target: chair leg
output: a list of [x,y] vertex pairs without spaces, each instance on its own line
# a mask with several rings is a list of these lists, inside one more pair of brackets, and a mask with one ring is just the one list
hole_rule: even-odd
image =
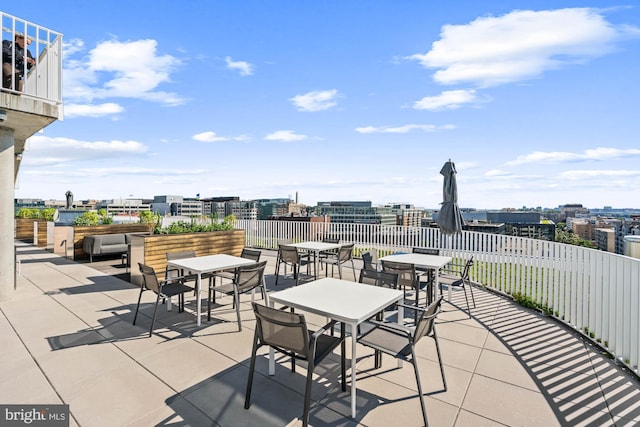
[[212,292],[211,285],[208,290],[208,304],[207,321],[210,321],[211,319],[211,310],[212,298],[212,294],[216,294],[215,293],[213,290]]
[[472,317],[471,315],[469,302],[468,299],[466,285],[465,287],[463,283],[463,289],[467,306],[467,310],[470,318]]
[[307,427],[309,418],[310,406],[311,393],[312,377],[314,367],[312,361],[309,361],[307,370],[307,374],[305,390],[304,406],[303,421],[303,427]]
[[473,287],[470,282],[466,282],[468,283],[464,285],[466,286],[468,284],[469,289],[472,297],[473,307],[476,308],[476,305],[473,293]]
[[144,292],[144,284],[141,284],[141,287],[137,305],[133,321],[133,325],[135,325],[137,317],[141,300],[142,293]]
[[425,403],[423,394],[421,384],[417,362],[414,350],[412,346],[412,358],[411,362],[414,368],[418,391],[422,412],[425,427],[428,426],[428,423]]
[[351,260],[352,265],[352,269],[354,277],[354,281],[356,281],[357,282],[355,266],[353,258]]
[[258,343],[258,336],[256,331],[253,342],[252,353],[251,357],[250,368],[245,395],[245,399],[244,408],[247,409],[250,407],[250,403],[252,388],[253,377],[255,368],[256,355],[257,351]]
[[237,287],[234,284],[234,299],[237,318],[239,330],[240,332],[242,331],[242,327],[240,315],[239,294]]
[[[278,258],[276,265],[276,275],[275,286],[277,286],[278,282],[280,266],[280,262]],[[285,268],[286,270],[286,265]]]
[[444,389],[444,391],[447,391],[447,387],[444,370],[439,345],[439,341],[438,341],[436,332],[434,327],[433,333],[433,337],[435,342],[437,354],[441,372]]
[[157,293],[157,297],[154,309],[154,311],[151,324],[149,333],[149,337],[153,336],[152,335],[152,330],[153,332],[156,317],[158,305],[160,297],[159,293],[158,295]]

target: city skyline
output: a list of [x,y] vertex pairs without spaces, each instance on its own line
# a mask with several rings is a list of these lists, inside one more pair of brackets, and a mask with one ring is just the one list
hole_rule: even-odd
[[242,199],[293,197],[298,192],[301,204],[311,205],[324,200],[369,200],[376,205],[396,202],[437,210],[442,197],[441,166],[450,158],[458,168],[459,206],[487,209],[553,206],[576,203],[593,208],[608,206],[626,208],[640,200],[640,122],[636,119],[640,85],[635,84],[640,67],[640,8],[625,3],[560,1],[462,2],[434,7],[425,2],[378,1],[365,7],[358,1],[306,3],[244,1],[179,3],[160,0],[151,8],[145,3],[113,1],[84,4],[66,0],[38,5],[15,3],[2,11],[64,33],[64,88],[65,118],[31,138],[20,169],[15,198],[60,199],[70,189],[77,199],[150,198],[158,194],[211,197],[237,194]]

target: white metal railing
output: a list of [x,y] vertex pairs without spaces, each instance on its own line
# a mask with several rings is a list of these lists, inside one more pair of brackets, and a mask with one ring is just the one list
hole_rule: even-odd
[[570,326],[601,345],[637,374],[640,355],[640,260],[597,250],[547,241],[518,237],[466,231],[454,236],[447,236],[440,233],[439,229],[365,224],[319,223],[289,221],[238,220],[238,227],[246,231],[246,246],[277,249],[277,240],[291,238],[295,241],[320,240],[325,237],[339,238],[343,241],[355,243],[356,254],[365,249],[377,249],[380,255],[396,252],[410,252],[413,246],[439,248],[441,252],[458,260],[474,257],[474,265],[470,273],[472,280],[502,293],[525,298],[543,309],[558,320]]
[[[0,11],[0,17],[2,25],[2,40],[14,43],[16,35],[25,36],[25,58],[27,49],[33,56],[35,63],[28,69],[26,61],[20,70],[24,76],[23,82],[23,90],[19,92],[19,76],[12,72],[7,76],[4,65],[5,56],[3,52],[3,67],[2,74],[3,86],[2,90],[44,100],[57,104],[62,104],[62,56],[63,38],[62,34],[33,23]],[[17,70],[15,55],[11,55],[10,64],[10,70]],[[4,81],[6,76],[12,83],[5,88]],[[27,38],[31,44],[26,44]]]

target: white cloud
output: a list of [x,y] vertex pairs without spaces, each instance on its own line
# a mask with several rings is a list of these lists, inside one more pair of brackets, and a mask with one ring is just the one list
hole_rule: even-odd
[[441,130],[448,130],[455,129],[455,125],[444,125],[440,126],[434,125],[429,125],[409,124],[405,125],[396,127],[388,126],[375,127],[373,126],[361,127],[355,128],[356,132],[367,134],[372,133],[407,133],[413,130],[421,130],[425,132],[433,132]]
[[71,56],[76,53],[80,52],[84,50],[84,44],[83,40],[76,38],[72,39],[63,41],[63,56],[66,60],[68,56]]
[[192,139],[202,142],[209,142],[228,141],[232,140],[233,141],[247,141],[251,139],[248,135],[243,135],[230,137],[226,137],[218,136],[215,132],[211,131],[205,131],[192,136]]
[[65,118],[78,117],[101,117],[120,113],[125,110],[121,105],[114,103],[105,103],[96,105],[86,104],[64,104],[64,114]]
[[487,177],[502,177],[511,176],[511,173],[507,171],[496,169],[491,169],[493,170],[489,170],[483,174]]
[[425,54],[415,54],[408,58],[419,61],[425,68],[438,69],[432,77],[440,84],[472,83],[480,87],[486,87],[533,78],[546,71],[556,69],[568,64],[583,62],[606,54],[613,50],[615,42],[628,35],[634,36],[638,32],[637,28],[626,26],[617,27],[605,20],[600,10],[588,8],[567,8],[541,11],[519,10],[497,17],[480,17],[465,25],[446,25],[442,27],[440,40],[433,43],[430,51]]
[[92,160],[110,159],[142,154],[147,151],[147,147],[142,143],[135,141],[121,141],[117,140],[107,141],[85,141],[62,137],[50,137],[38,135],[29,138],[29,149],[25,154],[23,160],[25,165],[58,165],[64,162],[80,161],[84,162]]
[[535,163],[548,163],[571,162],[579,161],[616,159],[620,158],[640,156],[640,149],[619,149],[608,147],[601,147],[593,149],[588,149],[581,153],[567,152],[544,152],[538,151],[522,156],[518,156],[515,160],[507,162],[508,165],[517,165]]
[[178,59],[170,55],[158,55],[157,50],[157,41],[149,39],[125,42],[113,41],[100,42],[83,60],[70,60],[65,62],[66,67],[64,71],[65,97],[70,99],[88,101],[114,97],[142,99],[167,105],[179,105],[185,102],[183,98],[173,93],[161,91],[157,89],[161,84],[170,82],[170,74],[181,64]]
[[560,174],[560,178],[564,179],[573,180],[596,179],[604,178],[609,179],[632,177],[640,177],[640,170],[574,170],[570,171],[565,171]]
[[292,130],[280,130],[275,132],[274,132],[265,136],[265,140],[276,141],[281,141],[288,142],[299,141],[307,139],[309,136],[301,134],[297,134]]
[[334,89],[333,90],[317,91],[312,91],[301,95],[297,95],[289,100],[296,106],[298,111],[313,112],[326,110],[337,105],[337,101],[338,91]]
[[225,60],[228,69],[233,70],[238,70],[241,76],[248,76],[253,74],[253,65],[247,62],[243,61],[233,61],[231,57],[227,56]]
[[229,138],[217,136],[215,132],[210,131],[206,131],[201,133],[195,134],[192,138],[197,141],[204,142],[210,142],[225,141],[229,140]]
[[443,91],[440,95],[429,97],[425,97],[420,100],[415,102],[413,108],[417,109],[434,111],[460,108],[463,104],[467,104],[476,101],[476,90],[461,90]]

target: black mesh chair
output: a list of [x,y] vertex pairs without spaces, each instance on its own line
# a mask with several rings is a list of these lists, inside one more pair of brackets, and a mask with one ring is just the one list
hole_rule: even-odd
[[[416,266],[416,271],[419,272],[420,276],[426,278],[424,282],[427,287],[428,304],[432,301],[433,297],[433,284],[435,276],[434,270],[429,268],[424,267]],[[433,255],[440,256],[440,250],[436,248],[416,247],[412,247],[412,253],[420,254]]]
[[334,266],[338,266],[339,278],[342,279],[342,264],[351,261],[354,279],[355,282],[357,279],[356,277],[355,266],[353,258],[353,249],[356,244],[350,243],[352,244],[343,245],[339,248],[338,252],[321,260],[321,263],[326,264],[325,276],[328,276],[328,268],[331,264],[332,272],[333,277],[334,269],[333,271]]
[[396,289],[398,288],[398,281],[399,275],[396,273],[386,272],[374,270],[364,268],[360,270],[359,283]]
[[[414,301],[413,305],[419,305],[419,292],[420,286],[419,278],[416,271],[415,265],[411,264],[395,262],[394,261],[382,260],[381,262],[383,271],[385,272],[398,274],[398,286],[404,290],[404,300],[407,301],[407,290],[413,291],[415,295],[413,301]],[[417,318],[417,311],[414,316]]]
[[211,320],[211,308],[213,296],[216,292],[226,295],[233,296],[233,306],[236,312],[239,329],[242,332],[242,327],[240,313],[240,295],[251,291],[258,287],[261,289],[262,296],[266,301],[266,290],[264,284],[264,272],[267,260],[259,263],[242,266],[235,269],[233,282],[219,286],[209,286],[208,301],[208,314],[207,319]]
[[382,353],[387,354],[412,364],[414,369],[422,412],[424,425],[428,426],[427,416],[419,373],[415,347],[422,337],[428,336],[434,339],[443,383],[445,392],[447,388],[443,364],[436,332],[435,321],[441,305],[442,297],[440,297],[425,309],[419,307],[403,306],[421,312],[415,327],[411,328],[394,323],[386,323],[375,321],[370,321],[376,326],[358,338],[358,343],[371,348],[375,349],[375,367],[380,369],[382,360]]
[[361,253],[361,257],[363,261],[363,268],[367,270],[379,270],[379,262],[376,249],[366,250]]
[[276,278],[275,285],[277,285],[279,277],[280,267],[284,265],[284,273],[286,276],[286,266],[291,265],[296,286],[297,286],[299,282],[300,270],[303,263],[306,262],[307,268],[307,274],[310,274],[310,261],[309,254],[300,254],[295,246],[283,245],[279,245],[278,260],[276,264]]
[[[318,256],[319,258],[320,266],[322,267],[323,263],[322,265],[321,261],[329,257],[334,257],[338,250],[338,248],[324,251],[320,251]],[[322,241],[324,243],[338,244],[340,243],[340,239],[332,238],[323,238]]]
[[155,271],[152,267],[139,263],[139,268],[143,278],[138,301],[133,321],[133,325],[135,325],[140,305],[142,294],[145,290],[153,291],[156,295],[156,300],[150,328],[149,333],[149,337],[151,337],[153,330],[157,313],[158,304],[161,298],[165,299],[177,295],[179,299],[178,304],[180,312],[184,311],[184,292],[193,292],[193,288],[184,284],[184,277],[175,277],[159,281]]
[[444,273],[439,276],[439,283],[440,293],[442,296],[442,285],[445,285],[455,287],[462,287],[464,291],[469,317],[471,317],[470,307],[468,298],[466,288],[469,287],[473,303],[473,307],[476,307],[473,291],[470,281],[469,275],[469,271],[473,263],[473,257],[471,257],[465,264],[462,270],[459,274],[451,273]]
[[[221,271],[218,272],[208,273],[202,276],[209,278],[209,286],[213,286],[216,284],[212,282],[214,282],[216,277],[223,279],[234,280],[235,269],[229,269]],[[260,261],[261,251],[259,250],[244,247],[242,250],[240,257],[251,260],[257,263]],[[213,301],[215,302],[215,293]]]
[[[385,287],[387,288],[394,289],[398,289],[398,274],[374,270],[363,268],[360,272],[359,279],[359,283],[375,286]],[[385,311],[384,310],[375,315],[376,320],[383,321]],[[395,305],[390,307],[386,309],[395,311]],[[361,332],[360,325],[358,325],[358,334]]]
[[[195,250],[188,250],[184,251],[166,252],[166,260],[168,261],[189,258],[197,256]],[[185,276],[185,272],[181,269],[171,267],[167,264],[165,271],[165,278],[168,279],[174,276]],[[196,275],[192,275],[187,273],[188,280],[196,280]]]
[[[250,407],[252,387],[257,351],[262,346],[269,346],[275,350],[291,356],[291,370],[295,372],[295,358],[307,361],[307,370],[303,417],[303,426],[308,426],[312,379],[313,372],[320,362],[333,352],[337,345],[341,346],[341,390],[346,392],[345,341],[345,324],[341,324],[341,334],[338,338],[324,333],[335,325],[336,321],[331,322],[314,332],[308,330],[304,315],[276,309],[254,303],[252,304],[256,319],[256,327],[254,335],[253,345],[245,398],[245,410]],[[264,396],[265,404],[270,397]]]

